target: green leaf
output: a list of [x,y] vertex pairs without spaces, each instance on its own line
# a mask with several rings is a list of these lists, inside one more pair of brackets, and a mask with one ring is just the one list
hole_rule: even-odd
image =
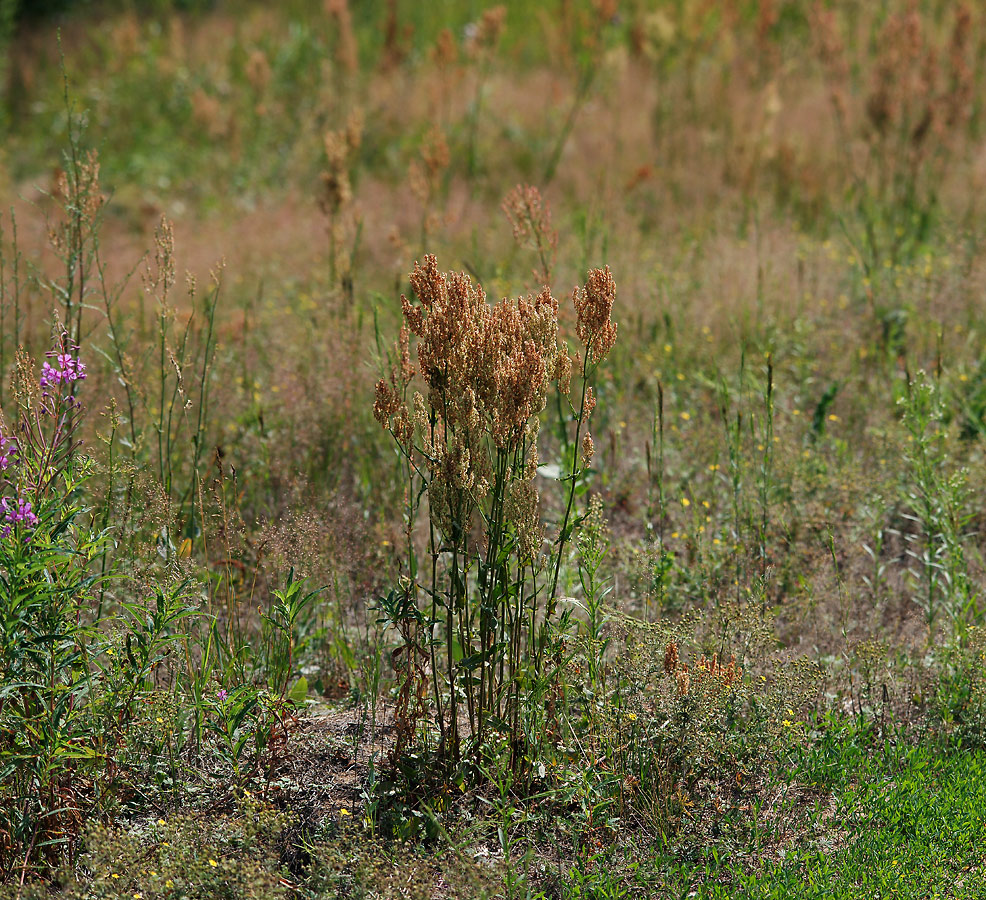
[[459,668],[465,671],[471,671],[480,666],[484,659],[485,654],[482,652],[478,652],[467,657],[461,660],[459,664]]
[[291,689],[287,697],[291,702],[300,704],[306,700],[308,693],[308,683],[305,676],[300,676]]

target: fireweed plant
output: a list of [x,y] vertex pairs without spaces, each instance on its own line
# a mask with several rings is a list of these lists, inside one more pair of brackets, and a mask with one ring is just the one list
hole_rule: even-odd
[[150,601],[120,599],[121,615],[104,615],[96,601],[103,583],[115,574],[103,566],[110,530],[97,528],[86,502],[93,466],[78,436],[84,410],[76,391],[87,370],[65,332],[44,360],[39,377],[25,352],[18,356],[7,413],[0,421],[0,765],[0,883],[47,869],[76,854],[85,821],[121,803],[133,774],[134,742],[144,742],[137,769],[156,755],[137,726],[152,690],[160,684],[172,649],[182,636],[177,623],[195,614],[185,580],[162,580]]
[[[558,329],[558,303],[546,286],[536,294],[490,305],[482,288],[464,274],[440,272],[436,257],[428,254],[409,277],[416,302],[402,296],[403,322],[389,379],[377,382],[374,416],[394,436],[405,479],[406,564],[398,585],[380,604],[384,618],[396,628],[404,642],[393,655],[399,676],[395,761],[418,736],[429,742],[427,730],[417,728],[427,714],[428,693],[438,727],[438,757],[458,762],[466,736],[471,749],[508,743],[511,765],[518,769],[536,746],[553,675],[561,666],[557,593],[566,547],[581,517],[575,507],[594,452],[588,423],[596,402],[591,383],[597,367],[614,345],[618,328],[611,318],[616,286],[608,268],[590,271],[585,285],[572,291],[580,350],[574,361]],[[572,449],[562,478],[561,517],[548,552],[537,483],[539,429],[550,391],[557,390],[568,407]],[[415,540],[419,518],[427,516],[427,552],[420,557]],[[412,389],[418,374],[425,392]],[[412,336],[415,343],[417,366],[412,362]]]
[[80,819],[77,784],[70,773],[76,762],[96,752],[82,736],[80,720],[89,686],[89,658],[81,640],[86,630],[85,611],[94,583],[92,562],[100,555],[104,538],[77,524],[81,513],[80,490],[90,475],[90,461],[80,454],[76,434],[82,410],[74,389],[86,376],[85,364],[78,359],[66,333],[61,335],[36,378],[31,360],[23,353],[17,358],[13,396],[16,412],[0,423],[0,639],[0,879],[19,861],[23,871],[37,855],[49,856],[70,839]]
[[[67,333],[62,333],[37,374],[32,360],[23,352],[17,357],[11,400],[0,422],[0,821],[0,884],[48,870],[77,853],[85,822],[123,803],[134,779],[148,779],[162,753],[146,723],[147,706],[155,689],[184,686],[189,694],[194,690],[176,669],[172,651],[183,639],[180,621],[196,615],[187,579],[163,578],[149,600],[119,598],[120,614],[104,614],[97,601],[102,585],[117,574],[102,566],[111,532],[97,527],[86,502],[93,465],[78,436],[84,410],[76,391],[87,371]],[[223,710],[219,717],[227,732],[243,730],[238,719]],[[208,653],[202,653],[199,667],[209,673]],[[156,695],[163,702],[167,690]]]
[[[0,499],[3,523],[0,527],[0,535],[6,546],[30,544],[32,532],[39,523],[38,509],[42,508],[60,471],[70,477],[72,457],[76,447],[73,435],[75,422],[80,405],[73,395],[72,384],[86,377],[86,365],[70,353],[67,334],[62,334],[58,348],[48,352],[35,390],[25,383],[20,398],[23,405],[15,433],[10,433],[5,425],[0,433],[0,470],[4,494]],[[17,374],[23,377],[26,360],[22,360]]]

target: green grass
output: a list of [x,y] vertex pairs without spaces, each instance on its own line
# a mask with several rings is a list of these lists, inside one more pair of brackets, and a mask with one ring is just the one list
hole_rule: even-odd
[[[982,880],[986,869],[986,753],[925,744],[909,745],[889,741],[875,748],[852,726],[831,720],[826,731],[792,760],[787,774],[777,773],[783,793],[773,806],[759,808],[759,820],[748,810],[696,811],[695,815],[707,818],[699,840],[683,835],[648,848],[630,841],[632,852],[599,853],[586,868],[568,873],[568,897],[652,896],[714,898],[977,898],[986,895]],[[798,801],[785,800],[784,792],[798,797]]]
[[735,883],[731,893],[723,889],[703,889],[702,896],[717,897],[945,897],[968,898],[984,896],[983,877],[986,853],[982,844],[986,831],[986,757],[983,753],[939,749],[927,746],[891,748],[876,756],[861,754],[857,748],[834,745],[812,750],[803,764],[802,777],[817,777],[822,785],[836,773],[832,796],[836,807],[834,837],[847,845],[833,852],[792,850],[781,863],[770,864],[747,875],[734,870]]

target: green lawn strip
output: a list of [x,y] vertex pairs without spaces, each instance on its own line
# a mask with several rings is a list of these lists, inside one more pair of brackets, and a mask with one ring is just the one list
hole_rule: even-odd
[[[796,775],[812,784],[830,783],[838,809],[819,839],[787,852],[782,860],[742,866],[706,867],[707,878],[691,880],[697,897],[882,897],[919,898],[946,897],[963,898],[986,897],[986,845],[986,755],[982,750],[964,751],[929,745],[906,747],[889,745],[870,753],[851,740],[824,743],[808,751]],[[826,832],[840,834],[838,849],[824,851]]]
[[757,825],[748,810],[733,809],[719,814],[711,829],[703,826],[701,835],[680,835],[655,853],[655,847],[623,848],[618,859],[601,855],[570,871],[565,897],[777,898],[986,898],[986,751],[949,748],[927,742],[913,746],[888,742],[876,748],[867,747],[857,731],[837,728],[825,731],[788,767],[791,795],[807,789],[819,802],[801,800],[802,834],[778,841],[770,826]]

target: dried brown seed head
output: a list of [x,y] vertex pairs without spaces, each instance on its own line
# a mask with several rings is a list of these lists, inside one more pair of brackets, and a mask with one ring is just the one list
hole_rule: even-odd
[[677,668],[679,660],[679,651],[677,643],[673,640],[668,642],[665,649],[664,664],[664,672],[669,675],[674,673]]
[[594,269],[589,272],[584,287],[573,290],[573,302],[577,317],[577,332],[579,339],[588,349],[592,362],[599,362],[609,353],[615,343],[617,332],[617,325],[610,320],[615,299],[615,283],[608,266],[603,269]]

